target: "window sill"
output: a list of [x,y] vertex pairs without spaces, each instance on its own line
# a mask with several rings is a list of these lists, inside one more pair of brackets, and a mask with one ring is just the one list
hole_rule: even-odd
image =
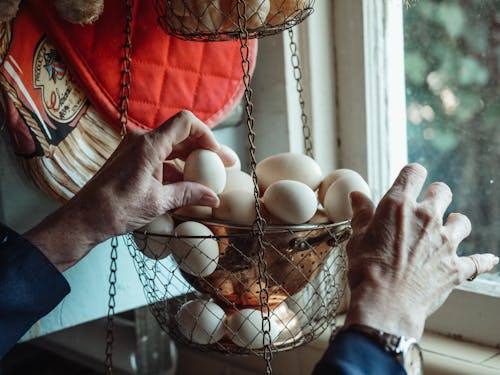
[[496,348],[461,341],[430,332],[426,332],[423,337],[421,343],[424,353],[425,375],[468,375],[472,374],[479,375],[491,375],[500,373],[500,350]]

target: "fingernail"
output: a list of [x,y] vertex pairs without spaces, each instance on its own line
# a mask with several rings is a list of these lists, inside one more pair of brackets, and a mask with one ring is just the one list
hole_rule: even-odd
[[494,265],[497,265],[499,263],[500,259],[498,256],[496,256],[493,261]]
[[214,207],[218,207],[220,203],[218,196],[214,195],[206,194],[202,196],[200,201],[201,205],[204,205]]

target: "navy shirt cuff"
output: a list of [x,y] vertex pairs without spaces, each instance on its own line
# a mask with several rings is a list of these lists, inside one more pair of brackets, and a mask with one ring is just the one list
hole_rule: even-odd
[[64,277],[39,249],[24,238],[0,223],[0,333],[0,359],[7,350],[37,321],[53,309],[70,291],[70,286]]
[[314,370],[313,375],[378,375],[382,374],[387,375],[407,375],[403,367],[392,354],[383,349],[380,344],[360,333],[347,330],[339,333],[330,344],[324,355]]

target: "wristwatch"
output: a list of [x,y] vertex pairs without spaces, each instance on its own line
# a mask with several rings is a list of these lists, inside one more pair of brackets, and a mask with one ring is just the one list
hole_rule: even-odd
[[379,343],[386,351],[393,355],[396,359],[404,368],[408,375],[423,375],[423,359],[420,347],[416,339],[409,337],[393,335],[366,325],[358,324],[352,324],[346,327],[344,327],[339,331],[352,331],[360,333]]

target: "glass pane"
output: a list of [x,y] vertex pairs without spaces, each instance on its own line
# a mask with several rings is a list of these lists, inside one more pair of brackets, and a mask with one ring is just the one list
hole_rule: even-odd
[[[429,179],[446,182],[454,193],[454,202],[448,212],[460,211],[466,214],[472,221],[473,231],[470,237],[464,242],[459,251],[464,254],[475,252],[492,252],[500,255],[500,168],[500,0],[412,0],[405,12],[405,47],[408,146],[408,159],[422,164],[429,170]],[[500,282],[500,273],[483,276]]]

